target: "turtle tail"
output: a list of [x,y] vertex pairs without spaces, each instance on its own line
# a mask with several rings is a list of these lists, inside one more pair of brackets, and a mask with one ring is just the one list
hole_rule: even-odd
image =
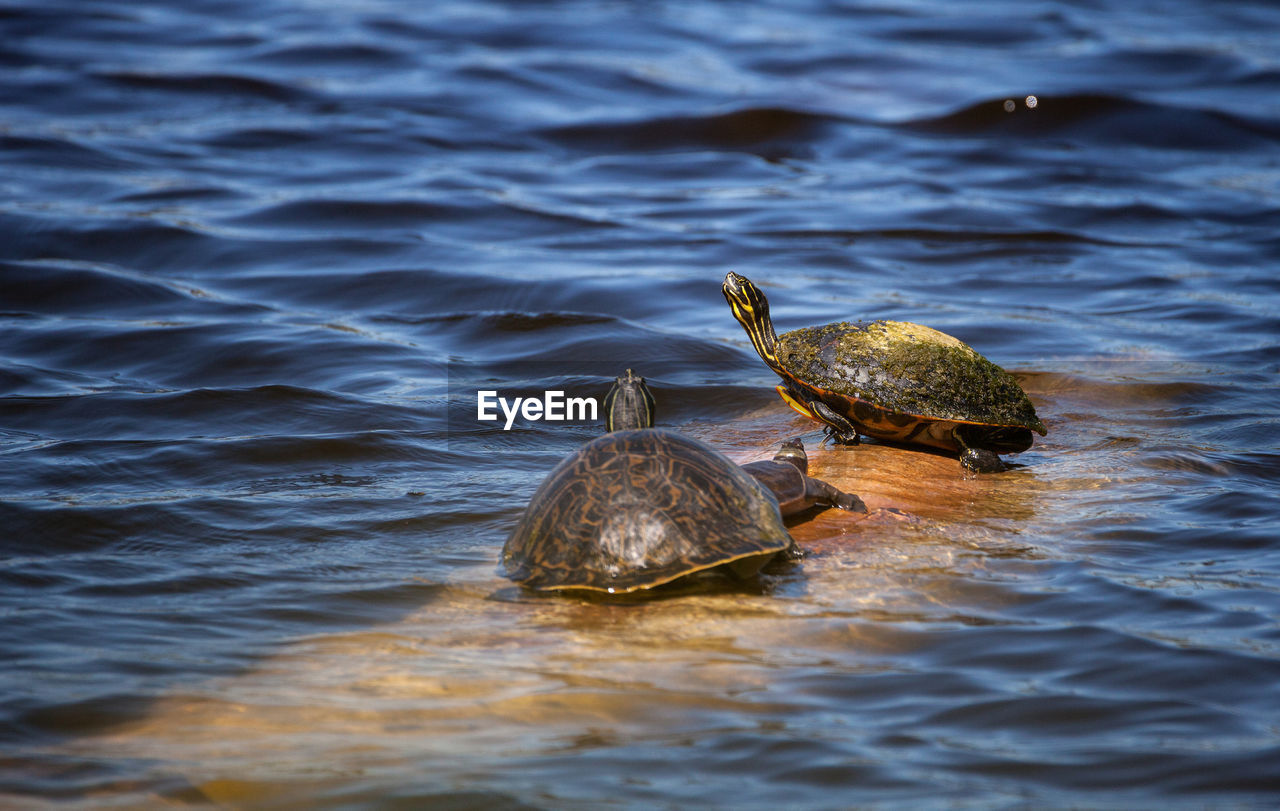
[[785,374],[777,355],[778,340],[770,316],[768,301],[762,293],[749,279],[729,271],[722,286],[723,293],[730,306],[734,316],[746,331],[756,351],[768,366],[779,374]]

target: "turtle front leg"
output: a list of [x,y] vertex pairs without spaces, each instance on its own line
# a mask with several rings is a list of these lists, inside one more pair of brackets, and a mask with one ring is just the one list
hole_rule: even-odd
[[777,385],[776,390],[782,398],[793,410],[809,419],[822,423],[824,427],[824,438],[834,438],[842,444],[859,444],[858,432],[851,422],[820,401],[800,394],[785,385]]
[[811,400],[807,404],[812,413],[825,424],[825,435],[836,440],[839,444],[855,445],[860,443],[859,435],[854,425],[845,417],[837,413],[823,402],[816,400]]
[[830,483],[810,477],[805,484],[810,496],[814,497],[814,504],[829,505],[841,510],[866,513],[869,509],[860,497],[840,490]]
[[969,432],[963,427],[958,427],[951,433],[960,450],[959,461],[965,469],[978,473],[993,473],[1005,471],[1007,467],[997,454],[990,450],[973,447],[973,436],[966,436]]

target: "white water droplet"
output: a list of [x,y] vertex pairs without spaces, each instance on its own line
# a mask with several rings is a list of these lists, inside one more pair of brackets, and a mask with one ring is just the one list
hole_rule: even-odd
[[1016,107],[1016,103],[1011,99],[1004,101],[1003,105],[1003,109],[1007,112],[1013,112]]
[[1035,108],[1038,103],[1037,97],[1033,95],[1028,95],[1025,100],[1025,103],[1028,108]]

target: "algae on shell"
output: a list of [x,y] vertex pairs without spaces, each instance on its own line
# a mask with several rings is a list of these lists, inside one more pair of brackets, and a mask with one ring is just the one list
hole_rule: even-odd
[[869,322],[842,322],[790,331],[779,337],[779,359],[798,379],[828,391],[860,399],[887,410],[926,417],[1001,425],[1017,425],[1039,430],[1043,429],[1027,396],[1012,375],[958,339],[920,324],[881,320]]

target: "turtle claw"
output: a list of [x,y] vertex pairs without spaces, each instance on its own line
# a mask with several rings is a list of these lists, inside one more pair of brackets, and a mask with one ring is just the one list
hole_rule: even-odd
[[998,455],[991,451],[983,449],[969,448],[959,455],[960,464],[967,470],[977,473],[993,473],[1002,472],[1009,469]]
[[833,441],[837,444],[848,445],[856,445],[860,444],[860,437],[856,431],[851,433],[840,430],[830,425],[824,426],[823,439],[824,442]]
[[782,560],[793,562],[802,560],[806,557],[806,553],[793,539],[790,545],[785,549],[778,553],[777,557]]
[[844,492],[828,482],[818,479],[810,478],[807,483],[808,490],[816,505],[833,507],[845,511],[866,513],[868,511],[865,502],[856,495]]
[[864,501],[859,497],[855,495],[841,492],[837,497],[832,500],[832,506],[841,510],[855,512],[867,513],[868,509]]

